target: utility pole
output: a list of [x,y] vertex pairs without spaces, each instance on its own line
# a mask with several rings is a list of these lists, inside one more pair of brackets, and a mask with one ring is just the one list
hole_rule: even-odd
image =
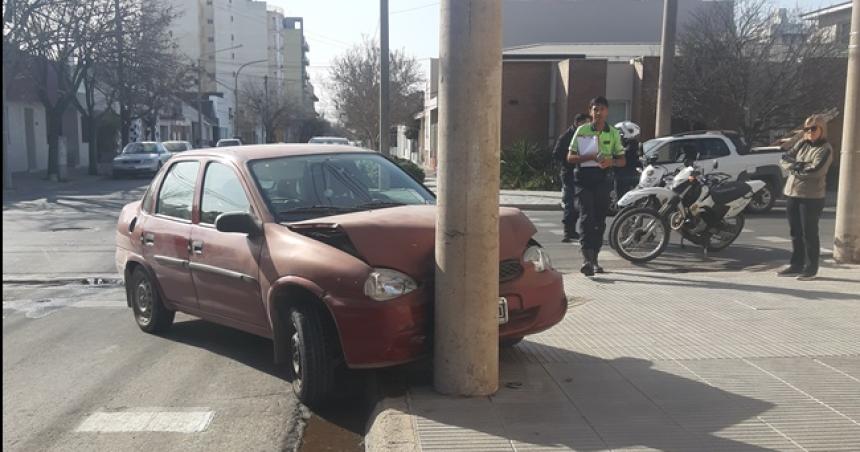
[[390,150],[389,139],[390,130],[389,119],[389,51],[388,0],[380,0],[380,68],[381,72],[379,116],[379,152],[385,155],[389,155]]
[[480,396],[492,394],[498,389],[499,221],[501,91],[502,58],[501,51],[501,3],[497,0],[443,0],[441,4],[440,33],[439,132],[439,184],[435,254],[436,258],[434,357],[434,386],[438,392],[449,395]]
[[198,91],[197,102],[198,124],[198,130],[197,143],[198,147],[203,147],[203,120],[202,116],[203,100],[203,77],[205,70],[203,66],[203,59],[201,54],[201,58],[198,59]]
[[658,99],[656,113],[656,125],[655,138],[671,134],[672,98],[673,76],[673,63],[675,52],[675,43],[677,12],[677,0],[664,0],[660,66],[658,85]]
[[840,161],[840,173],[838,193],[834,247],[834,259],[841,263],[860,263],[860,203],[856,198],[860,185],[857,179],[860,175],[860,131],[857,126],[860,121],[860,62],[860,0],[853,0],[850,38],[848,52],[847,82],[846,86],[842,143]]
[[114,0],[116,28],[117,59],[118,65],[117,71],[119,91],[118,92],[118,99],[120,114],[121,144],[121,148],[128,144],[129,140],[129,132],[130,120],[126,97],[127,89],[125,85],[124,74],[125,70],[124,63],[123,23],[120,11],[120,0]]
[[268,86],[268,75],[263,76],[264,86],[264,95],[265,97],[264,112],[262,132],[263,142],[264,144],[268,142],[268,138],[267,133],[266,124],[269,119],[269,109]]
[[238,129],[238,119],[239,103],[238,98],[239,94],[238,85],[238,81],[239,75],[244,68],[250,65],[269,61],[265,59],[261,59],[245,63],[241,65],[234,74],[234,95],[233,128],[233,137],[239,136]]

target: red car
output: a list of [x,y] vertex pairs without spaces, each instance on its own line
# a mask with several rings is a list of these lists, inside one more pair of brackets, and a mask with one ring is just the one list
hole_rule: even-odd
[[[306,144],[252,146],[183,152],[170,160],[154,179],[142,200],[124,206],[117,224],[116,265],[125,278],[127,301],[141,330],[151,333],[163,332],[171,326],[176,310],[274,340],[275,362],[291,364],[294,389],[304,403],[323,400],[333,389],[335,375],[345,368],[378,368],[412,361],[431,352],[436,207],[434,195],[395,164],[375,152],[347,146]],[[559,323],[567,310],[561,275],[553,269],[546,253],[532,237],[537,229],[518,209],[500,209],[500,340],[507,345]]]

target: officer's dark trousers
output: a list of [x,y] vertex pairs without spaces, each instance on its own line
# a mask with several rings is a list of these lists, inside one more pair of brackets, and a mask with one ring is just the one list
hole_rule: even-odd
[[563,171],[561,175],[563,195],[562,199],[563,207],[563,216],[562,220],[564,227],[565,236],[570,236],[572,233],[577,231],[577,224],[579,217],[578,210],[575,201],[575,191],[573,171]]
[[602,246],[605,229],[605,220],[608,212],[610,187],[606,171],[598,168],[589,167],[578,169],[576,174],[575,195],[580,215],[582,234],[580,242],[582,250],[591,250],[598,252]]

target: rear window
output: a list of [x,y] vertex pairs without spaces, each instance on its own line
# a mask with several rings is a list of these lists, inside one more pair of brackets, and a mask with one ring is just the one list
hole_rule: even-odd
[[157,143],[146,143],[134,142],[128,144],[124,149],[122,153],[125,154],[150,154],[159,152],[159,147]]

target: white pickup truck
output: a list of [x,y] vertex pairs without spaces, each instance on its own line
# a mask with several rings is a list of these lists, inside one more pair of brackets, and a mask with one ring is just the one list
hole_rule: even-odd
[[694,131],[648,140],[643,145],[644,160],[667,167],[670,172],[681,166],[684,159],[684,148],[691,145],[698,153],[697,165],[705,172],[716,171],[727,174],[736,179],[745,173],[745,177],[766,182],[766,187],[759,191],[750,203],[747,210],[753,213],[764,213],[771,209],[783,186],[785,175],[779,165],[782,150],[778,147],[768,147],[750,148],[738,133],[730,131]]

